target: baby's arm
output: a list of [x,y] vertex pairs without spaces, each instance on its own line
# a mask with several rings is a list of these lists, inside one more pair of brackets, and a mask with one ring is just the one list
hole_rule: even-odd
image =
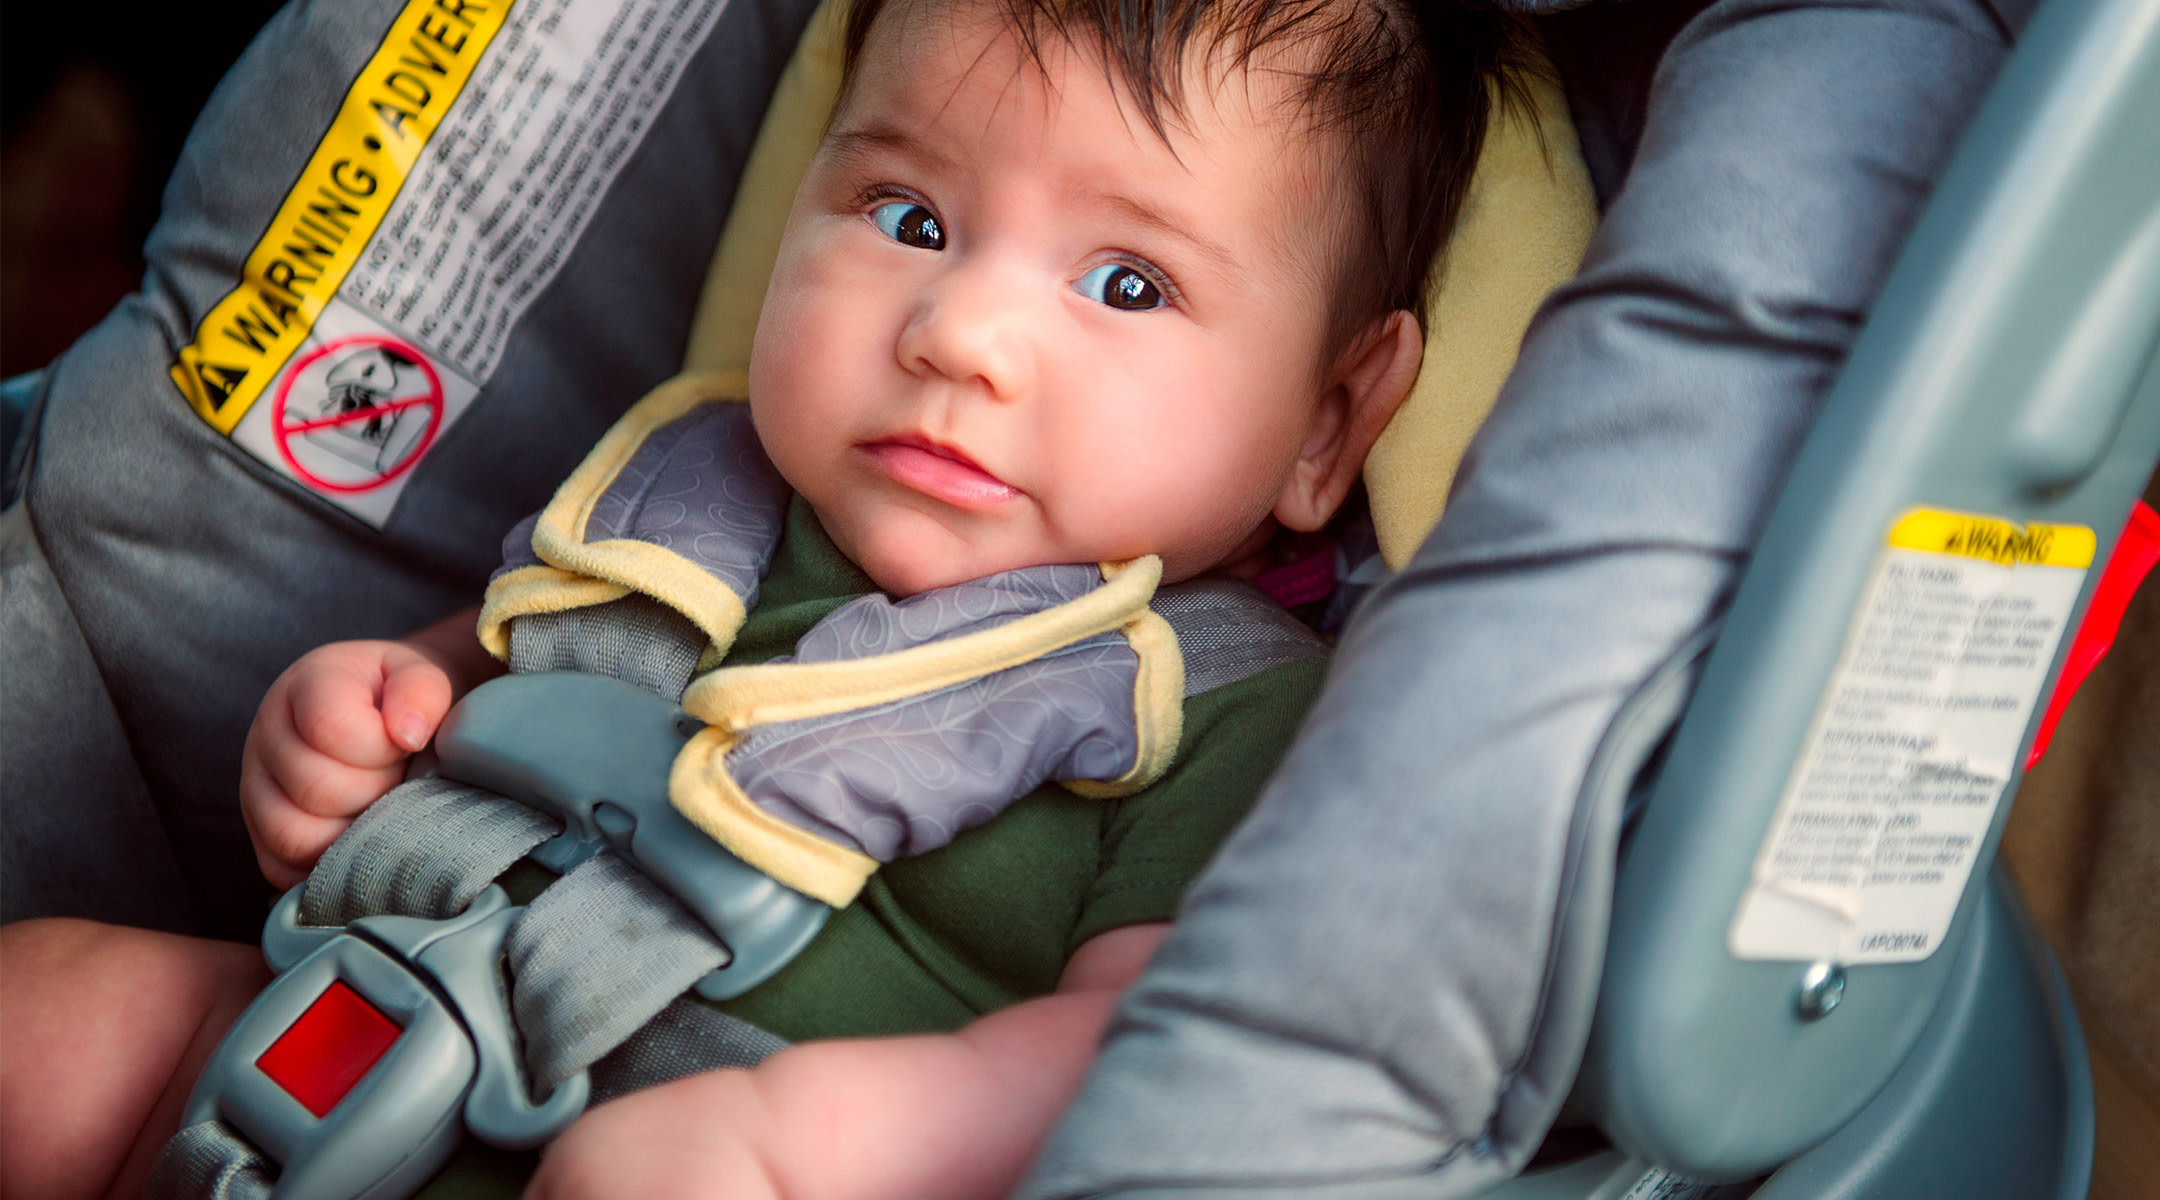
[[526,1194],[528,1200],[725,1196],[735,1200],[867,1200],[935,1195],[946,1200],[1004,1196],[1016,1185],[1090,1065],[1111,1007],[1142,969],[1170,926],[1159,922],[1114,929],[1087,941],[1068,962],[1057,992],[984,1017],[954,1034],[815,1042],[785,1051],[757,1068],[697,1075],[595,1108],[552,1145]]
[[240,790],[242,812],[264,876],[281,889],[301,882],[318,857],[358,813],[403,779],[405,759],[425,745],[453,702],[466,691],[501,670],[479,645],[474,633],[477,609],[466,609],[398,641],[351,641],[326,645],[304,655],[270,687],[250,729],[243,754]]

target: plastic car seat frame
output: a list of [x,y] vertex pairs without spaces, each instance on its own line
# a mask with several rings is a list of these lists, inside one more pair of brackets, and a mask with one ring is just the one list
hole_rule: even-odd
[[[1803,738],[1834,669],[1888,527],[1916,505],[2092,528],[2099,546],[2069,628],[2074,630],[2127,514],[2160,456],[2160,60],[2160,0],[2055,0],[2038,12],[1970,130],[1902,256],[1794,468],[1622,853],[1597,1014],[1575,1100],[1622,1149],[1567,1167],[1530,1173],[1491,1194],[1510,1198],[1631,1194],[1649,1170],[1707,1182],[1769,1177],[1754,1193],[1762,1197],[2083,1196],[2090,1182],[2093,1110],[2084,1046],[2064,980],[1992,862],[2010,804],[1999,804],[1943,946],[1922,962],[1849,966],[1738,960],[1726,935]],[[1833,1011],[1808,1011],[1806,989],[1834,969],[1843,991]]]

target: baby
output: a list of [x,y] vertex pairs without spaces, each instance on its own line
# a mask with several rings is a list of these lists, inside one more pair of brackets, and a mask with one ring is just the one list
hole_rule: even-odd
[[[1500,24],[1387,0],[863,0],[851,14],[843,96],[792,210],[759,327],[746,390],[758,442],[794,496],[760,593],[723,666],[781,655],[842,602],[874,591],[905,598],[1023,568],[1159,558],[1165,584],[1214,573],[1249,578],[1269,568],[1279,532],[1319,530],[1351,494],[1366,455],[1417,377],[1426,276],[1459,208],[1508,36]],[[597,1106],[549,1146],[528,1195],[1000,1195],[1014,1184],[1087,1067],[1102,1021],[1163,936],[1182,889],[1253,799],[1319,685],[1320,659],[1300,658],[1185,699],[1177,757],[1145,790],[1110,802],[1045,785],[950,846],[886,865],[786,971],[723,1007],[797,1045],[751,1069],[702,1073]],[[24,1196],[138,1193],[207,1055],[267,976],[251,948],[47,921],[6,930],[0,1192]],[[470,612],[400,642],[327,645],[296,662],[267,695],[246,747],[241,804],[264,871],[280,887],[298,883],[352,819],[396,784],[458,696],[498,669],[472,642]],[[486,1183],[486,1156],[467,1155],[435,1188]]]

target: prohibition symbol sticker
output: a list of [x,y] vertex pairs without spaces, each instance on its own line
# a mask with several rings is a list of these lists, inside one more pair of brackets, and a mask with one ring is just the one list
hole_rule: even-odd
[[423,352],[411,344],[393,337],[369,334],[334,339],[301,357],[279,383],[271,416],[276,447],[285,464],[308,486],[331,493],[362,493],[378,488],[408,471],[423,457],[443,423],[445,395],[441,377]]

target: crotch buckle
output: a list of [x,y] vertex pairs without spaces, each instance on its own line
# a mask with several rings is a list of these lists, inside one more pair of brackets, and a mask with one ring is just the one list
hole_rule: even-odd
[[458,1145],[461,1127],[498,1148],[525,1149],[544,1144],[584,1110],[590,1081],[582,1071],[535,1105],[525,1091],[499,965],[506,930],[520,912],[499,887],[490,887],[457,917],[441,920],[386,915],[364,918],[340,929],[298,924],[299,887],[280,900],[265,928],[265,953],[278,977],[244,1012],[207,1064],[188,1102],[183,1127],[216,1118],[279,1166],[276,1193],[282,1200],[330,1200],[409,1195],[441,1168]]

